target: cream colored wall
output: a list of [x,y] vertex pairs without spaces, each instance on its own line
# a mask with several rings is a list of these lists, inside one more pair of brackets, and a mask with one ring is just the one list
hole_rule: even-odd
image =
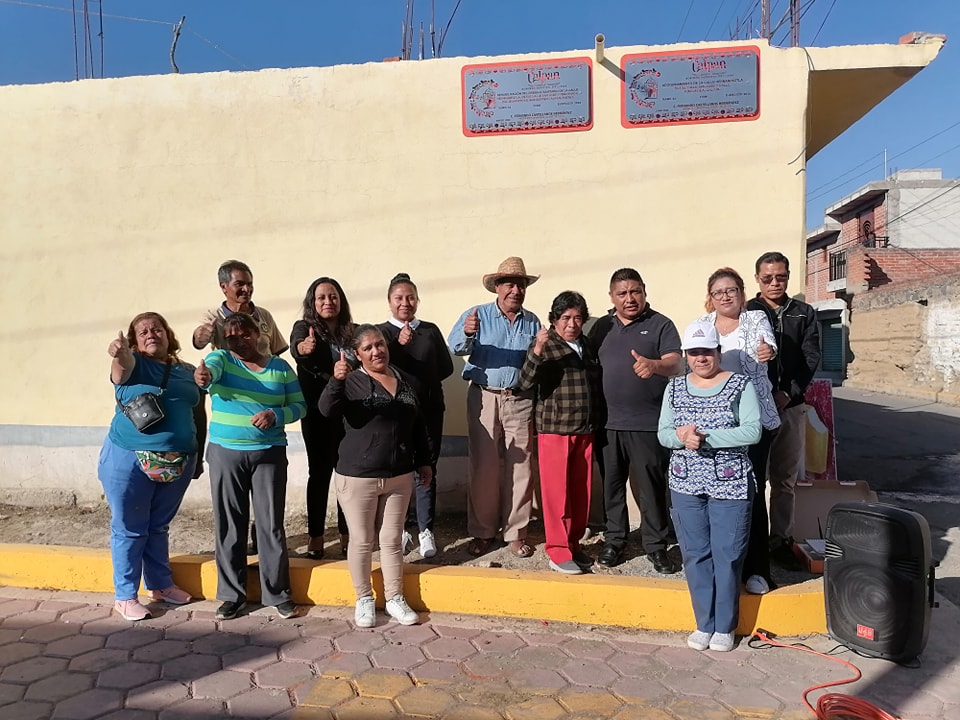
[[[384,320],[386,283],[396,271],[407,271],[418,282],[423,300],[421,315],[448,330],[461,310],[491,298],[478,279],[507,255],[519,254],[542,279],[528,294],[528,307],[545,317],[550,298],[567,287],[584,291],[595,313],[607,308],[606,285],[612,270],[633,265],[645,276],[652,303],[682,325],[699,313],[706,276],[719,265],[733,265],[748,275],[759,251],[776,248],[803,262],[803,135],[807,69],[802,51],[762,48],[761,115],[758,121],[634,129],[620,127],[619,76],[608,67],[594,66],[594,128],[588,132],[468,138],[460,130],[460,67],[486,58],[195,75],[172,75],[0,88],[0,164],[5,170],[0,221],[4,277],[0,294],[6,317],[1,339],[7,354],[30,365],[0,378],[0,424],[105,426],[111,413],[105,346],[137,311],[159,310],[185,339],[206,308],[222,299],[214,277],[219,262],[234,256],[253,265],[257,300],[273,312],[284,332],[293,324],[304,289],[315,276],[328,273],[342,281],[359,320]],[[620,54],[654,48],[607,49],[608,62],[618,63]]]

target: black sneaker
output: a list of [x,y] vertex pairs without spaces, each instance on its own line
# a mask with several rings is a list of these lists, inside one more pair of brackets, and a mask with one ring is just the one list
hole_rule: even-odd
[[793,552],[792,541],[785,540],[769,551],[769,555],[770,561],[782,568],[791,571],[799,571],[804,569],[803,565]]
[[215,616],[217,620],[229,620],[235,618],[246,605],[246,600],[243,598],[237,601],[226,601],[216,611]]
[[581,569],[586,571],[592,567],[594,563],[593,558],[581,550],[579,550],[573,553],[573,560]]
[[297,605],[291,601],[286,601],[276,606],[276,609],[279,616],[284,619],[289,619],[295,617],[299,614]]

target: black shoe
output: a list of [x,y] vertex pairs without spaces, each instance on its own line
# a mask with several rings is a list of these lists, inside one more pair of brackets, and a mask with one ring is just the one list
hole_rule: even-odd
[[785,570],[796,571],[804,570],[804,568],[800,561],[793,552],[791,541],[784,541],[775,548],[770,550],[769,557],[771,561]]
[[246,605],[246,600],[243,598],[237,601],[225,601],[217,610],[215,616],[217,620],[227,620],[235,618]]
[[678,569],[665,550],[661,549],[648,554],[647,556],[653,565],[655,570],[661,574],[672,574],[677,573]]
[[299,614],[298,607],[291,601],[286,601],[276,606],[276,609],[279,616],[284,619],[289,619],[295,617]]
[[609,568],[616,566],[622,562],[624,553],[624,548],[618,548],[609,544],[604,546],[599,555],[597,562],[598,565]]
[[256,528],[255,523],[252,523],[250,527],[250,541],[247,547],[247,556],[258,555],[258,546],[256,534]]
[[587,570],[593,566],[595,560],[581,550],[578,551],[573,553],[573,561],[583,570]]

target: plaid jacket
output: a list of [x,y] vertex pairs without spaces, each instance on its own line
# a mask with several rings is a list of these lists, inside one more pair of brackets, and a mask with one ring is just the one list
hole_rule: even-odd
[[583,352],[582,359],[551,327],[549,337],[542,356],[535,355],[533,351],[534,343],[529,348],[521,371],[519,388],[523,390],[535,389],[535,419],[537,431],[546,434],[572,435],[594,433],[603,427],[603,397],[600,366],[596,351],[586,336],[581,337]]

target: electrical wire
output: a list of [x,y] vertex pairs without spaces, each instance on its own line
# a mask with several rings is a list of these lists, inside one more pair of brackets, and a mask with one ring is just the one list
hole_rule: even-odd
[[849,661],[816,651],[801,645],[789,645],[772,639],[765,630],[757,629],[749,642],[751,647],[756,647],[753,643],[755,638],[773,647],[784,648],[808,653],[846,666],[855,673],[852,677],[814,685],[803,691],[802,699],[807,708],[820,720],[899,720],[898,716],[891,714],[866,700],[838,693],[827,693],[818,698],[816,709],[811,704],[807,697],[815,691],[857,682],[862,676],[861,671]]
[[722,0],[719,4],[717,9],[705,34],[704,35],[703,40],[706,41],[721,11],[727,0]]
[[679,42],[694,4],[696,0],[690,0],[687,10],[680,27],[677,38],[676,42]]
[[822,21],[820,26],[809,44],[814,45],[820,33],[823,29],[833,9],[836,4],[836,0],[833,0],[824,17]]

